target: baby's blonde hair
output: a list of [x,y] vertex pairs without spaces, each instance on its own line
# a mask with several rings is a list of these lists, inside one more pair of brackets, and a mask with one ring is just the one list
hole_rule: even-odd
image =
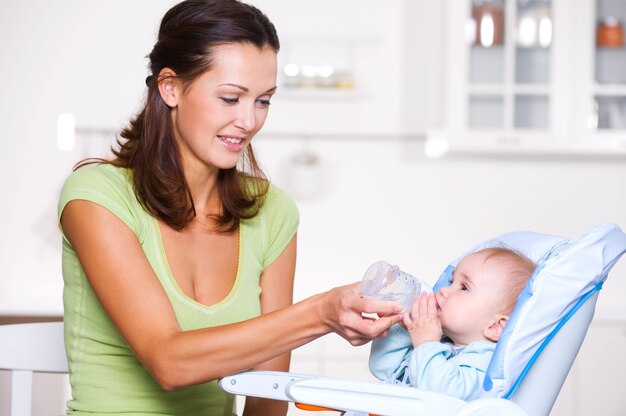
[[502,309],[498,312],[508,315],[511,314],[515,306],[520,293],[528,281],[537,266],[532,260],[517,251],[502,247],[491,247],[476,252],[485,254],[485,264],[489,261],[497,261],[499,266],[504,267],[504,274],[502,277],[502,296],[500,305]]

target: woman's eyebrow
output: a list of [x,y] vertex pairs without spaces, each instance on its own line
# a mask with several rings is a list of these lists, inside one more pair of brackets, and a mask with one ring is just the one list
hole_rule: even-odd
[[[240,89],[245,92],[249,92],[249,90],[248,88],[238,84],[232,83],[226,83],[218,85],[221,86],[229,86],[234,87]],[[277,90],[277,86],[274,86],[265,91],[266,94],[275,92]]]
[[249,89],[245,87],[238,84],[230,83],[226,83],[218,85],[221,86],[230,86],[243,90],[244,92],[248,92],[249,90]]

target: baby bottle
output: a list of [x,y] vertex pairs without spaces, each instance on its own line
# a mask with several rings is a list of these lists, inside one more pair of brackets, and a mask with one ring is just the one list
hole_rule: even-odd
[[365,273],[362,279],[360,286],[361,293],[363,297],[381,300],[395,300],[402,303],[405,311],[410,309],[415,297],[424,291],[428,292],[432,292],[432,288],[426,283],[390,264],[384,261],[380,261],[371,265]]

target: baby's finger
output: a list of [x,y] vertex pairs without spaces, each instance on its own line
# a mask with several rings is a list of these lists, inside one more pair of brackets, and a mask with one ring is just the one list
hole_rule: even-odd
[[411,313],[408,312],[403,314],[402,322],[407,329],[411,329],[413,327],[414,323],[414,322],[411,316]]
[[420,294],[419,311],[419,315],[422,319],[428,316],[428,297],[427,293],[422,293],[423,294]]
[[412,321],[409,315],[410,314],[405,314],[403,317],[402,323],[407,329],[408,330],[412,329]]
[[431,317],[436,317],[437,315],[437,306],[435,297],[434,293],[432,293],[428,295],[428,315]]

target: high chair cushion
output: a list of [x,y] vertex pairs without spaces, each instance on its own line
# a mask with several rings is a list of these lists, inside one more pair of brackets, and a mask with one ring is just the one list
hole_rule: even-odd
[[481,249],[491,247],[504,247],[518,251],[533,260],[537,266],[528,283],[520,294],[517,304],[501,336],[488,369],[483,388],[483,397],[507,397],[519,378],[523,376],[525,367],[538,352],[545,339],[578,308],[584,299],[600,289],[609,271],[626,250],[626,236],[616,224],[603,224],[593,228],[576,240],[556,236],[524,231],[505,234],[478,245],[452,262],[444,271],[434,286],[434,290],[450,284],[452,271],[464,256]]

